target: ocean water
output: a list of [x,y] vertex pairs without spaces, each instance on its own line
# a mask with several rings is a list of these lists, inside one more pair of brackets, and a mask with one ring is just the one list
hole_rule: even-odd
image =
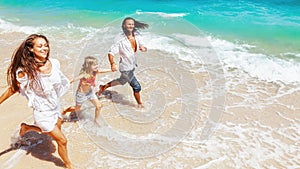
[[[149,51],[144,54],[138,54],[138,66],[136,73],[143,87],[143,99],[147,108],[141,112],[129,106],[134,102],[129,88],[114,88],[120,93],[112,93],[114,105],[104,106],[100,127],[91,123],[93,116],[93,108],[86,105],[82,119],[78,124],[81,129],[66,128],[66,135],[71,137],[75,133],[84,135],[80,129],[84,130],[96,144],[84,143],[94,149],[78,150],[83,154],[92,155],[86,163],[74,163],[81,168],[98,168],[105,165],[109,168],[260,168],[299,168],[299,120],[299,102],[300,64],[300,2],[296,0],[271,0],[266,2],[255,0],[244,1],[224,0],[208,1],[151,0],[135,1],[131,0],[119,1],[101,0],[103,1],[81,0],[54,1],[0,0],[0,44],[7,48],[15,47],[30,33],[43,33],[49,38],[51,46],[51,56],[59,59],[64,66],[62,70],[69,77],[77,75],[84,56],[91,55],[98,57],[101,67],[108,68],[107,52],[117,34],[121,31],[120,25],[123,17],[130,16],[149,24],[149,28],[141,31]],[[1,72],[5,72],[11,53],[0,49],[2,53],[0,67]],[[100,76],[99,84],[119,76],[118,74]],[[73,99],[62,99],[62,105],[67,106],[72,103]],[[226,119],[221,122],[222,113],[227,117],[232,117],[231,121]],[[109,153],[104,154],[98,155],[103,150]],[[273,120],[274,124],[268,122]]]
[[[34,32],[38,32],[48,34],[75,34],[83,38],[90,36],[97,30],[105,28],[105,25],[129,15],[136,15],[150,25],[149,32],[159,31],[161,27],[157,25],[169,26],[165,32],[160,32],[169,36],[173,33],[178,31],[184,25],[178,25],[182,20],[188,22],[189,26],[195,26],[200,32],[193,32],[194,29],[186,28],[185,34],[199,34],[201,31],[209,41],[219,55],[220,59],[227,65],[243,69],[252,75],[269,81],[299,82],[299,72],[300,50],[299,46],[300,42],[300,22],[299,1],[295,0],[284,1],[280,0],[274,0],[263,2],[254,0],[248,1],[234,1],[230,0],[220,1],[153,1],[149,0],[138,3],[129,0],[120,2],[104,1],[79,0],[71,1],[40,1],[36,0],[30,1],[20,1],[22,0],[10,1],[2,0],[0,3],[0,30],[2,33],[9,32],[23,32],[27,34]],[[286,77],[287,73],[291,77]],[[240,55],[238,59],[236,55]]]

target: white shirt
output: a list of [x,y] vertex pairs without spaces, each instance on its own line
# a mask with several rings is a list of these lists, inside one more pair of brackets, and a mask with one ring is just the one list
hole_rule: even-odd
[[[135,53],[133,49],[129,40],[123,32],[121,35],[121,36],[114,45],[112,45],[109,51],[109,54],[116,56],[116,54],[120,54],[119,69],[119,71],[129,71],[134,69],[136,65],[136,58]],[[144,46],[141,35],[137,32],[135,32],[135,38],[137,47],[137,51],[138,50],[140,46]]]

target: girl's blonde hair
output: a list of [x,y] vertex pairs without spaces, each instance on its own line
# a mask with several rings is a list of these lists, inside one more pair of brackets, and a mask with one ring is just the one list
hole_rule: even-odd
[[91,66],[95,63],[99,62],[98,61],[95,57],[91,56],[87,56],[86,58],[85,56],[84,64],[83,62],[82,67],[80,71],[80,74],[85,73],[89,73],[90,69],[91,71]]

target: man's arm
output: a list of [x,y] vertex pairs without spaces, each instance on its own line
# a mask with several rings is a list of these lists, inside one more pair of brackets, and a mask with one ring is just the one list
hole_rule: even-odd
[[108,56],[109,61],[111,66],[111,71],[114,71],[112,72],[117,71],[117,67],[114,61],[114,59],[113,55],[109,53]]
[[141,52],[146,52],[147,50],[148,49],[144,46],[140,46],[139,49]]

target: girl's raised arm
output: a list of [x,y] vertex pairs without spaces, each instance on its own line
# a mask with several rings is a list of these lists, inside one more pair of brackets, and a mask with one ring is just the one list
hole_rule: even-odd
[[70,83],[74,83],[73,82],[81,79],[82,77],[83,79],[84,74],[80,74],[80,75],[70,80]]
[[103,73],[112,72],[112,70],[110,69],[101,69],[103,70],[98,70],[97,73]]

